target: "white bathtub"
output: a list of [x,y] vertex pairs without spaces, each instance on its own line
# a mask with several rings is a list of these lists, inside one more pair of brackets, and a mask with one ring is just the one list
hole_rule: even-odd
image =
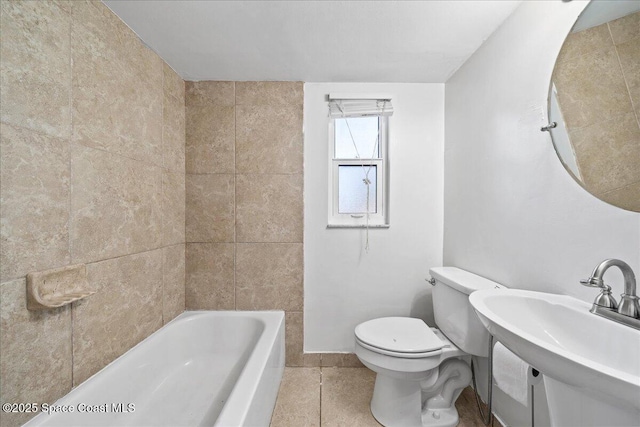
[[73,412],[40,413],[25,426],[269,426],[284,368],[284,312],[255,312],[196,311],[184,313],[150,336],[53,404],[49,410],[68,410]]

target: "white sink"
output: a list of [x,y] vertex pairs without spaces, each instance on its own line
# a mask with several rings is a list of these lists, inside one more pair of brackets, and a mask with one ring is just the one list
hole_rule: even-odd
[[557,425],[640,425],[640,331],[590,313],[591,304],[567,296],[520,290],[484,290],[471,293],[470,301],[482,322],[493,336],[521,358],[544,374],[552,424]]

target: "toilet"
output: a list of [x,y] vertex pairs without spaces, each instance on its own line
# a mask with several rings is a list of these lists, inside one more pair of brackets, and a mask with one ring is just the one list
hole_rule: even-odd
[[469,295],[476,290],[502,288],[499,284],[455,267],[440,267],[430,269],[431,276],[435,281],[433,296],[434,314],[437,328],[431,328],[421,319],[405,317],[388,317],[373,319],[360,324],[355,329],[355,353],[362,363],[377,374],[371,405],[372,414],[385,427],[404,426],[408,427],[423,426],[445,427],[457,425],[459,417],[454,404],[461,392],[471,381],[470,356],[488,357],[489,345],[489,333],[480,322],[468,300]]

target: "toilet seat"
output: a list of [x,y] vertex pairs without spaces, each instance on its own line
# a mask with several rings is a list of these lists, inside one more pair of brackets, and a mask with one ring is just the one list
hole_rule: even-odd
[[355,330],[356,340],[364,347],[375,352],[395,357],[416,358],[435,356],[441,353],[446,343],[441,339],[420,319],[404,317],[385,317],[371,320],[358,325]]
[[396,352],[379,348],[363,342],[356,337],[356,342],[361,346],[376,353],[393,357],[401,358],[414,359],[426,358],[439,355],[442,353],[442,349],[437,350],[429,352],[419,353]]

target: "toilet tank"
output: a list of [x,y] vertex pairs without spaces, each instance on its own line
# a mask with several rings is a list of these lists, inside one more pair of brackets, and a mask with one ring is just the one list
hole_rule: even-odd
[[430,275],[436,281],[433,290],[433,301],[435,322],[440,330],[459,348],[469,354],[482,357],[488,357],[488,347],[489,334],[478,318],[469,301],[469,295],[476,290],[500,288],[505,288],[502,285],[456,267],[439,267],[430,269]]

